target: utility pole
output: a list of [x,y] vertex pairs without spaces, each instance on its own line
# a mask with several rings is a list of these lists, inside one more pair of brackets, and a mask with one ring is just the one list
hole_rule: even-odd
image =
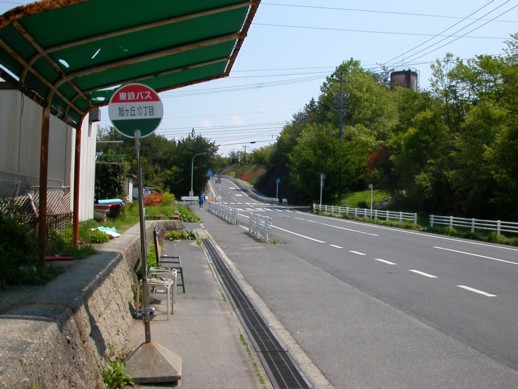
[[343,71],[341,71],[340,74],[340,95],[339,99],[340,103],[339,108],[339,139],[342,140],[343,138],[343,128],[344,108],[344,101],[343,80]]
[[[338,122],[339,130],[338,135],[341,142],[344,136],[344,113],[345,109],[346,99],[344,95],[344,77],[343,70],[340,70],[340,73],[338,74],[335,73],[335,77],[337,76],[339,77],[340,87],[339,96],[334,95],[334,99],[335,109],[338,110],[339,118],[339,124]],[[339,176],[339,195],[341,194],[342,176],[342,172],[340,169]]]

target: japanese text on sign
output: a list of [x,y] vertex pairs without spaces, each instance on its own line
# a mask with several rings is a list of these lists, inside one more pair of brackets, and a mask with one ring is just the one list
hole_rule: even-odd
[[155,107],[152,105],[147,106],[145,105],[138,105],[136,106],[122,107],[118,107],[118,117],[122,118],[123,117],[155,117]]
[[135,92],[132,91],[128,92],[120,92],[118,98],[119,96],[120,101],[132,101],[139,100],[137,101],[151,100],[153,99],[152,95],[150,91],[141,91]]

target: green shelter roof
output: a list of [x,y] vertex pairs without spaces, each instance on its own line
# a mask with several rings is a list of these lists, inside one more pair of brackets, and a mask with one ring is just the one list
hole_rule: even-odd
[[228,76],[261,0],[193,0],[189,1],[157,0],[42,0],[15,8],[0,16],[0,77],[43,106],[50,106],[51,112],[72,126],[78,128],[83,118],[91,109],[108,104],[112,93],[123,84],[131,82],[142,83],[160,92],[210,80]]

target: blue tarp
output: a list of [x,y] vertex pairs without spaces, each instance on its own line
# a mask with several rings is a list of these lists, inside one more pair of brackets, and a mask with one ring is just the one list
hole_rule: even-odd
[[117,203],[123,205],[125,205],[124,204],[123,200],[119,199],[100,199],[102,200],[98,200],[98,204],[112,204]]

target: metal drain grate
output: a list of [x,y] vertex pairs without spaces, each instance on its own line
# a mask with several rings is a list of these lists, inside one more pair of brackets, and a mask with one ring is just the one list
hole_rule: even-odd
[[244,327],[247,332],[262,363],[274,387],[280,389],[296,389],[313,388],[309,382],[292,359],[289,353],[277,338],[236,281],[211,241],[207,240],[203,240],[204,245],[218,275]]

